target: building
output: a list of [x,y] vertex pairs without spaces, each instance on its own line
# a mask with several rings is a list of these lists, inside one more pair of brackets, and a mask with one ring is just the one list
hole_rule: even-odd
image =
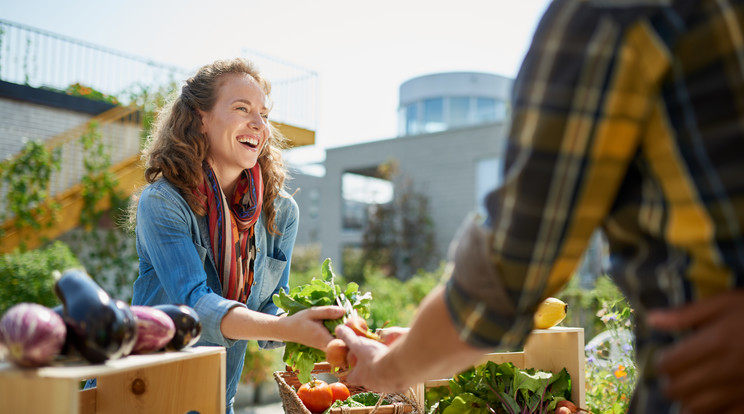
[[[388,202],[390,197],[395,197],[395,187],[403,180],[410,180],[415,191],[427,195],[429,202],[429,213],[435,224],[436,254],[444,261],[449,244],[463,220],[471,213],[477,211],[486,193],[500,183],[503,141],[506,136],[511,80],[498,75],[467,72],[454,72],[428,75],[412,79],[400,85],[399,136],[384,140],[328,149],[324,165],[325,174],[322,178],[296,171],[289,186],[302,210],[297,244],[314,243],[321,245],[322,258],[331,257],[336,268],[342,270],[343,249],[360,247],[368,207],[371,202]],[[398,179],[387,183],[389,197],[385,197],[385,183],[379,169],[390,162],[397,165]]]

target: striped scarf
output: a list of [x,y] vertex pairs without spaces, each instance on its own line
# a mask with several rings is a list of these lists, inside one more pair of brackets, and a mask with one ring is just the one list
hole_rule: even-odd
[[203,165],[204,179],[195,192],[204,196],[202,204],[207,213],[211,245],[224,297],[246,304],[253,281],[256,252],[254,226],[261,214],[263,190],[262,176],[259,164],[248,170],[244,170],[238,180],[231,203],[228,203],[211,166],[205,161]]

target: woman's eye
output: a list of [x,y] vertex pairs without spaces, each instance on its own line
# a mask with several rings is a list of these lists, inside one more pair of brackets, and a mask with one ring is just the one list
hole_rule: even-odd
[[269,116],[268,114],[261,114],[261,117],[267,120],[268,120]]
[[243,106],[239,107],[236,109],[244,112],[248,112],[248,109],[245,107],[241,107]]

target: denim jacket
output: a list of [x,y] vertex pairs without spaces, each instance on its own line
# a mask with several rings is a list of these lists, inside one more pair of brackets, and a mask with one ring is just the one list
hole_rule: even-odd
[[[140,197],[137,212],[136,241],[139,258],[139,276],[134,284],[132,305],[155,305],[167,303],[188,305],[196,311],[202,323],[202,335],[197,345],[226,346],[226,391],[227,413],[231,412],[233,402],[243,365],[247,341],[225,338],[220,331],[221,320],[231,308],[238,306],[269,314],[277,315],[284,312],[273,304],[272,296],[281,289],[288,291],[290,260],[296,237],[299,217],[299,210],[295,200],[284,191],[274,202],[277,212],[275,222],[279,235],[271,235],[265,226],[263,214],[258,220],[255,231],[257,252],[254,281],[246,304],[224,298],[214,262],[209,236],[207,218],[195,215],[177,189],[165,179],[160,179],[145,188]],[[258,341],[262,348],[282,346],[282,342]]]

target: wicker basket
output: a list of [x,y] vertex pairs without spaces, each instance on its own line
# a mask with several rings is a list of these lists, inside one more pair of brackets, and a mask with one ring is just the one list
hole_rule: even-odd
[[[409,414],[424,414],[424,411],[418,407],[415,397],[410,398],[402,394],[384,394],[384,399],[393,403],[388,405],[380,405],[376,407],[336,407],[329,411],[329,414]],[[297,377],[296,372],[288,370],[284,371],[273,372],[275,379],[279,387],[279,391],[282,401],[284,410],[286,414],[314,414],[306,408],[297,395],[296,391],[301,385]],[[312,374],[331,374],[331,369],[329,363],[317,363],[312,371]],[[360,393],[370,391],[362,387],[352,386],[348,386],[351,396]]]

